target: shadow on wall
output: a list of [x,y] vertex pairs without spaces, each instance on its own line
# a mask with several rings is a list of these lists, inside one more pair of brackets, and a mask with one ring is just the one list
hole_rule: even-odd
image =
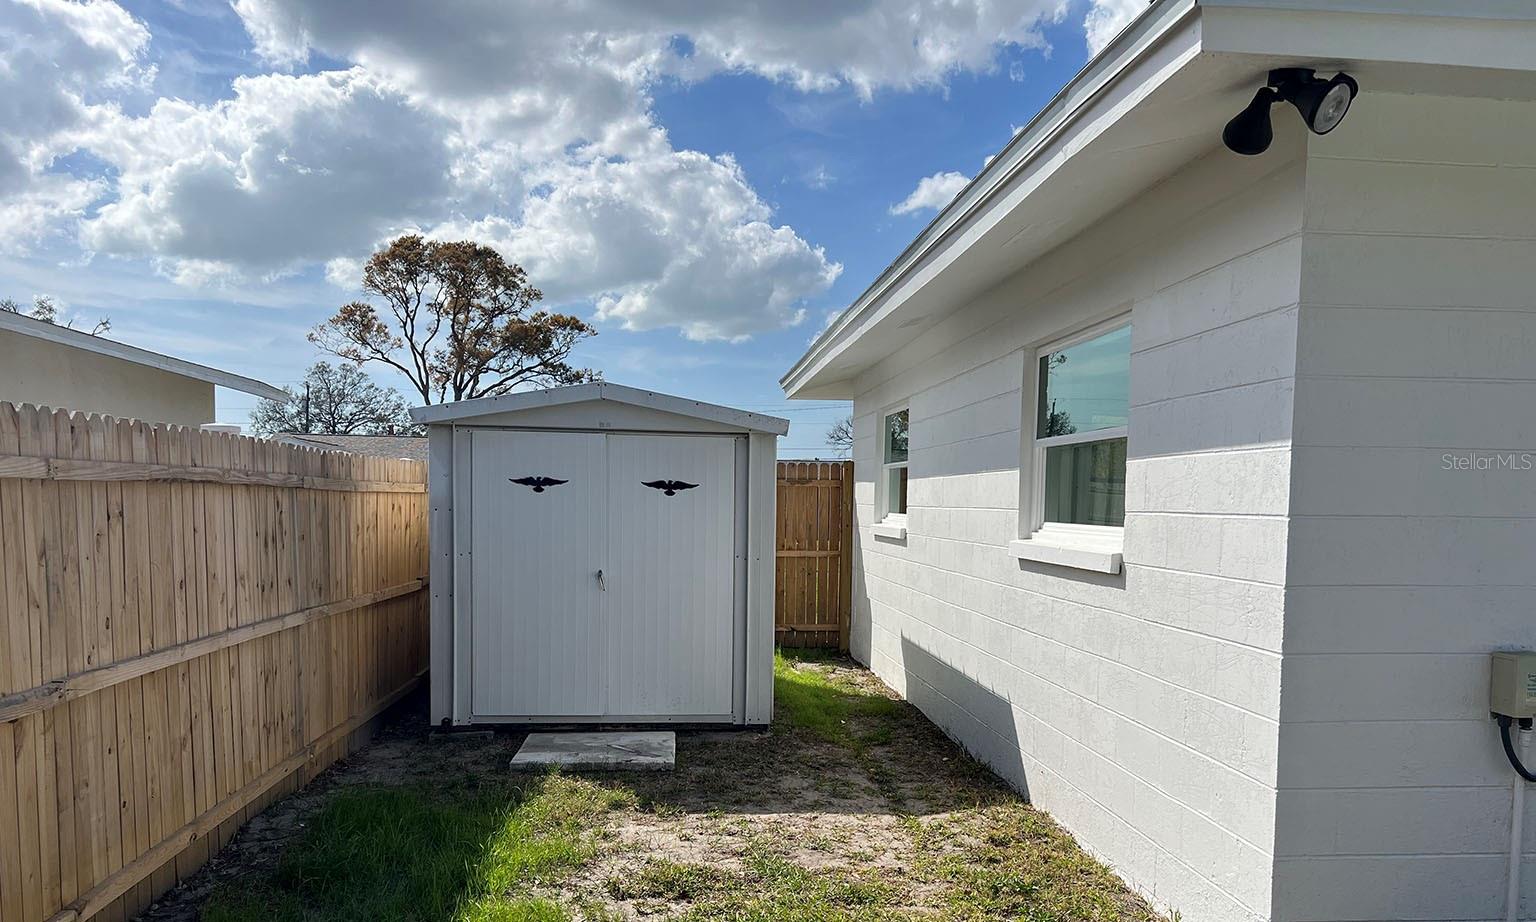
[[1125,590],[1127,583],[1126,571],[1123,567],[1120,573],[1109,574],[1048,563],[1017,559],[1013,561],[1019,572],[1036,574],[1045,577],[1052,577],[1059,580],[1113,589]]
[[852,529],[851,556],[851,589],[850,606],[847,616],[849,620],[849,653],[856,661],[871,667],[872,645],[872,624],[870,602],[865,581],[863,535],[856,523]]
[[1018,716],[1010,702],[903,634],[901,644],[907,698],[972,756],[988,766],[1028,799],[1030,795],[1017,724]]

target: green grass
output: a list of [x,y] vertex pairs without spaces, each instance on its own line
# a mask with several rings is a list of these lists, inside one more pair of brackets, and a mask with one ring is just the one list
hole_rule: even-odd
[[713,866],[680,863],[666,860],[653,860],[645,863],[638,872],[626,877],[615,877],[608,879],[607,890],[612,897],[619,900],[653,899],[678,900],[695,900],[720,889],[728,883],[728,875]]
[[614,899],[633,902],[645,914],[668,911],[667,919],[677,922],[715,922],[722,919],[737,922],[847,922],[893,918],[896,892],[872,873],[860,874],[846,872],[814,873],[759,846],[749,855],[741,872],[728,872],[712,866],[659,860],[647,861],[634,875],[609,880],[608,891]]
[[630,801],[625,795],[572,777],[546,775],[521,785],[480,789],[462,785],[439,789],[365,787],[341,792],[316,816],[301,841],[284,854],[274,874],[259,883],[220,890],[204,910],[206,922],[337,922],[362,919],[482,922],[562,920],[569,917],[556,904],[536,896],[536,888],[589,859],[597,846],[591,833],[610,809]]
[[[1112,873],[1081,850],[1064,831],[1044,815],[1021,804],[1010,804],[918,824],[915,837],[921,851],[930,856],[918,862],[917,875],[945,885],[945,918],[959,922],[1006,919],[1028,922],[1076,922],[1082,920],[1154,920],[1158,918],[1141,901],[1134,899]],[[959,848],[940,848],[959,842]]]
[[[917,917],[945,922],[1003,919],[1019,922],[1154,922],[1156,916],[1044,814],[1029,808],[980,765],[957,751],[911,707],[841,660],[797,652],[775,658],[776,717],[773,733],[698,740],[680,748],[678,772],[666,776],[606,776],[601,782],[562,774],[507,778],[498,755],[471,771],[426,770],[434,783],[340,787],[270,874],[219,889],[203,910],[206,922],[572,922],[613,922],[639,916],[685,922],[879,922]],[[772,785],[797,774],[811,782],[806,797],[859,788],[866,797],[844,823],[825,826],[836,814],[817,814],[813,826],[776,826],[765,814],[816,810],[797,798],[772,800]],[[668,860],[615,834],[617,826],[642,819],[644,828],[681,836],[712,835],[723,860]],[[886,815],[882,841],[859,818],[860,810]]]
[[805,652],[788,655],[780,651],[775,657],[775,698],[776,722],[782,725],[809,731],[829,742],[858,749],[887,742],[892,731],[888,721],[902,713],[904,706],[902,702],[863,691],[835,680],[823,671],[796,667],[801,663],[815,664],[827,657]]

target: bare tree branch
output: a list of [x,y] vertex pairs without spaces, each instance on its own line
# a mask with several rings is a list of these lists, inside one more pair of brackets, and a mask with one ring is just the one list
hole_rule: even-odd
[[825,437],[829,445],[842,455],[851,455],[854,443],[854,436],[853,417],[849,415],[837,420],[827,431]]

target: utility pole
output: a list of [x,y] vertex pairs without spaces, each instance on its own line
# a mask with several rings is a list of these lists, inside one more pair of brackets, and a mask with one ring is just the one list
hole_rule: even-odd
[[303,416],[304,428],[303,430],[305,434],[311,434],[310,397],[310,384],[307,380],[304,385]]

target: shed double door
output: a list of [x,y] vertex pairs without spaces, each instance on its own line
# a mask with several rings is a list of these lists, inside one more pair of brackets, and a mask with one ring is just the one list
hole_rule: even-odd
[[486,430],[471,434],[472,715],[486,721],[638,720],[713,721],[732,719],[735,699],[737,616],[735,603],[738,549],[734,437]]

